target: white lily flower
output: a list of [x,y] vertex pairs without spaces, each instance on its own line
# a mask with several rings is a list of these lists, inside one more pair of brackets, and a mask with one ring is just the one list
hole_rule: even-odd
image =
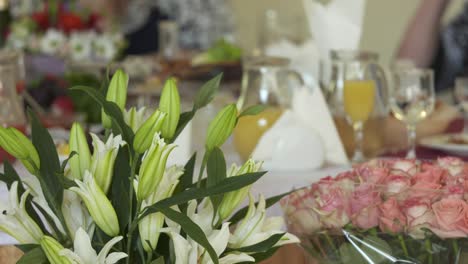
[[43,53],[50,55],[58,53],[63,47],[66,41],[66,39],[65,35],[61,32],[57,30],[53,29],[49,29],[41,39],[40,42],[40,48]]
[[84,181],[74,180],[79,187],[73,187],[68,189],[78,194],[84,202],[88,210],[96,224],[103,232],[110,236],[116,236],[119,232],[119,224],[117,216],[114,208],[109,200],[101,189],[97,184],[93,177],[89,172],[90,171],[85,171],[84,177]]
[[[164,175],[160,183],[157,187],[156,191],[150,194],[148,198],[143,201],[140,210],[142,210],[146,207],[171,196],[180,180],[178,180],[183,173],[183,167],[172,166],[166,170]],[[138,224],[141,242],[145,251],[151,251],[155,249],[157,245],[159,238],[159,230],[163,227],[164,221],[164,215],[158,212],[149,215],[142,219]],[[138,189],[138,182],[134,186],[137,191]]]
[[60,255],[65,257],[73,263],[80,264],[112,264],[116,263],[120,260],[129,256],[125,253],[121,252],[117,252],[109,253],[113,246],[124,238],[121,236],[116,237],[107,242],[101,250],[99,254],[92,248],[91,241],[89,235],[80,227],[75,234],[74,245],[74,252],[69,249],[64,249],[59,252]]
[[[283,224],[282,219],[278,218],[274,218],[266,219],[266,210],[265,206],[266,204],[263,195],[260,195],[258,206],[255,208],[254,200],[251,194],[249,192],[249,206],[248,211],[244,219],[239,223],[229,241],[229,246],[232,248],[240,248],[250,246],[261,242],[267,239],[273,235],[284,233],[280,229]],[[274,246],[279,246],[292,243],[300,243],[299,239],[294,235],[287,233]]]
[[0,229],[14,238],[21,244],[39,244],[41,239],[44,235],[42,231],[35,221],[30,217],[26,211],[25,203],[30,191],[26,190],[21,196],[20,202],[18,202],[18,182],[16,181],[11,186],[9,193],[9,205],[0,204],[1,208],[0,221]]
[[[190,201],[187,208],[187,216],[201,228],[207,237],[208,240],[214,249],[218,257],[226,250],[231,235],[229,228],[230,223],[227,222],[222,225],[221,229],[213,229],[212,224],[214,213],[213,207],[211,201],[206,197],[198,206],[195,200]],[[179,235],[180,226],[166,218],[166,222],[169,228],[162,229],[162,232],[167,233],[172,239],[176,256],[176,264],[182,263],[195,264],[199,263],[206,264],[213,264],[211,258],[204,248],[194,241],[189,237],[186,239]],[[220,263],[227,264],[245,262],[255,262],[254,258],[244,253],[232,252],[218,260]],[[196,260],[202,260],[199,262]]]
[[140,127],[145,121],[145,114],[146,108],[142,107],[137,110],[136,107],[132,107],[128,110],[123,111],[123,115],[125,123],[131,128],[134,133],[136,133]]
[[89,213],[86,208],[82,205],[82,201],[80,197],[75,193],[69,190],[64,190],[64,193],[62,206],[62,210],[67,228],[72,236],[73,240],[75,234],[79,228],[84,228],[91,237],[94,233],[95,225]]
[[91,160],[91,171],[94,176],[97,183],[102,190],[107,193],[111,183],[114,169],[115,161],[120,147],[126,145],[126,142],[123,140],[121,135],[115,136],[115,137],[111,134],[105,143],[99,139],[98,135],[91,133],[93,148],[94,146],[94,151]]
[[[33,197],[33,202],[34,202],[43,209],[43,210],[53,221],[55,225],[62,234],[66,234],[64,227],[58,217],[54,213],[50,207],[45,197],[40,184],[39,180],[34,176],[26,173],[23,177],[23,182],[26,186],[26,187],[30,192]],[[53,232],[53,229],[48,231]]]
[[[228,193],[224,195],[223,199],[219,207],[219,217],[223,220],[228,218],[235,210],[245,199],[250,191],[251,185],[249,185],[237,190]],[[249,173],[258,172],[262,166],[262,162],[257,162],[257,164],[254,160],[250,159],[239,168],[234,164],[230,168],[227,173],[227,177],[231,177],[240,176]]]

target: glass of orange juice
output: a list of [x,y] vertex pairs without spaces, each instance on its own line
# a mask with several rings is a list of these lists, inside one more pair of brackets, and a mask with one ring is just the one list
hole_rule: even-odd
[[233,133],[234,145],[241,158],[246,161],[256,148],[257,144],[262,137],[275,123],[280,118],[284,111],[290,107],[294,82],[298,85],[303,85],[304,83],[301,77],[298,73],[291,70],[288,68],[290,62],[288,59],[279,57],[260,56],[256,57],[246,58],[243,63],[243,71],[241,93],[238,102],[238,109],[243,109],[255,105],[265,105],[266,109],[262,112],[254,116],[245,116],[239,119],[238,123]]
[[363,128],[364,124],[370,116],[374,108],[375,92],[375,84],[373,80],[363,80],[353,79],[344,81],[344,108],[348,122],[351,124],[354,131],[355,143],[355,148],[352,160],[354,162],[360,162],[364,160],[363,149]]

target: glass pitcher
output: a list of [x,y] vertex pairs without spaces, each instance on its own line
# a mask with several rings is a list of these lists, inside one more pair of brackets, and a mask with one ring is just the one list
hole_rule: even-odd
[[[331,66],[331,70],[329,74],[328,96],[327,100],[332,113],[339,133],[349,157],[357,150],[362,148],[364,156],[371,157],[377,155],[384,150],[383,136],[381,132],[381,128],[385,118],[389,112],[387,82],[384,71],[378,63],[378,54],[366,51],[344,50],[334,50],[330,52]],[[345,99],[345,86],[353,89],[352,85],[359,89],[372,82],[373,89],[372,98],[366,98],[353,91],[346,93],[346,102]],[[355,125],[350,119],[350,111],[357,116],[367,114],[360,132],[357,132]],[[370,113],[363,113],[367,106],[371,107]],[[364,158],[354,155],[353,158]],[[362,146],[358,145],[362,142]]]
[[305,84],[300,74],[294,71],[289,68],[290,60],[285,58],[277,57],[260,56],[245,59],[243,63],[243,73],[241,87],[241,94],[238,103],[238,109],[244,109],[254,105],[266,105],[267,107],[263,112],[255,116],[247,116],[241,118],[234,132],[234,144],[242,159],[247,160],[252,153],[261,137],[280,117],[285,110],[291,107],[292,98],[294,87],[298,87]]

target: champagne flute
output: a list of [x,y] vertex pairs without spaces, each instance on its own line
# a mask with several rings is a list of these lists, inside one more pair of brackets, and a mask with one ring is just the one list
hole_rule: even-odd
[[457,78],[455,81],[454,95],[455,99],[459,105],[459,107],[463,113],[464,124],[463,133],[468,133],[468,78],[464,77],[462,78]]
[[405,123],[407,128],[409,149],[406,157],[412,159],[416,158],[415,146],[416,140],[416,127],[417,123],[424,119],[433,111],[435,103],[435,96],[433,71],[429,69],[408,68],[395,71],[394,74],[394,86],[390,96],[390,105],[393,113],[397,119]]
[[364,124],[370,116],[374,108],[376,89],[375,81],[367,78],[364,74],[360,74],[349,79],[344,79],[344,108],[347,120],[351,125],[354,131],[355,146],[352,161],[354,163],[358,163],[364,161],[363,146],[363,128]]

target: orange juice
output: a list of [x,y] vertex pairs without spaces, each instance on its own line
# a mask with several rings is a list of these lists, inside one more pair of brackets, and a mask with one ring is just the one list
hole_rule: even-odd
[[283,109],[276,107],[271,107],[266,109],[261,113],[257,115],[253,116],[247,116],[240,118],[238,123],[234,131],[234,144],[238,152],[242,159],[247,160],[250,156],[255,148],[259,140],[266,131],[271,128],[281,115],[283,113]]
[[375,91],[375,85],[374,81],[370,80],[346,80],[344,84],[344,109],[348,117],[353,122],[362,122],[366,121],[369,117],[374,107]]

